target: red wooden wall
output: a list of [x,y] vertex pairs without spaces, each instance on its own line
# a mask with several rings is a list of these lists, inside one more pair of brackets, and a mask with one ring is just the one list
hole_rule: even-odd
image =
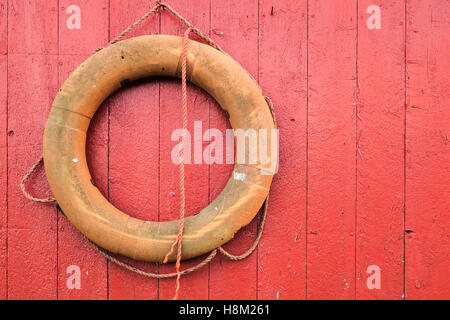
[[[274,102],[280,131],[280,169],[273,184],[266,228],[258,250],[245,261],[233,262],[219,256],[207,267],[182,279],[181,299],[450,299],[450,1],[438,0],[230,0],[171,1],[166,2],[207,33],[251,73]],[[149,9],[149,1],[117,0],[0,0],[0,299],[169,299],[174,295],[174,280],[148,280],[104,260],[53,207],[27,202],[18,187],[21,177],[41,154],[42,134],[51,103],[59,87],[72,70],[98,47],[104,45]],[[90,128],[88,154],[95,182],[112,203],[134,217],[162,221],[176,218],[178,206],[178,168],[170,160],[172,130],[181,127],[179,81],[162,79],[139,83],[115,94],[101,107]],[[231,165],[203,165],[187,165],[188,214],[193,214],[208,204],[222,189],[231,171]],[[189,118],[191,131],[195,120],[202,121],[203,128],[229,128],[226,117],[211,98],[192,85],[189,89]],[[131,35],[155,33],[182,35],[184,27],[167,12],[149,19]],[[255,237],[257,220],[241,231],[226,248],[237,253],[246,249]],[[81,289],[69,289],[67,268],[74,265],[81,269]],[[81,29],[68,29],[67,20],[72,14],[66,10],[73,4],[81,9]],[[41,195],[49,194],[42,169],[31,183],[31,191]],[[146,270],[167,272],[174,267],[130,262]],[[374,27],[372,4],[379,8],[381,27]]]

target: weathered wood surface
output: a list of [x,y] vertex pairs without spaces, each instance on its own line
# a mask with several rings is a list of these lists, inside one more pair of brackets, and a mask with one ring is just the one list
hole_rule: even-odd
[[[245,1],[205,0],[180,2],[166,1],[205,32],[247,69],[274,103],[280,131],[280,169],[273,183],[266,228],[258,250],[245,261],[233,262],[219,256],[207,267],[182,279],[180,297],[190,299],[450,299],[450,142],[450,81],[449,77],[450,31],[450,2],[439,0],[359,0],[317,1],[257,0]],[[30,203],[23,197],[19,188],[20,179],[41,154],[42,134],[51,103],[60,85],[72,70],[98,47],[103,46],[149,9],[148,1],[114,0],[0,0],[0,299],[171,299],[174,292],[174,280],[155,280],[136,275],[108,262],[91,247],[53,206]],[[181,128],[180,85],[176,80],[154,79],[135,84],[114,94],[101,107],[90,128],[88,143],[89,162],[95,182],[112,203],[134,217],[162,221],[177,218],[179,205],[178,167],[170,161],[170,152],[176,143],[170,140],[173,130]],[[219,194],[232,170],[232,165],[187,164],[187,215],[195,214]],[[225,130],[229,125],[225,114],[204,91],[189,85],[189,129],[193,131],[194,121],[201,121],[203,133],[209,128]],[[151,17],[130,34],[183,34],[184,26],[166,12],[161,16]],[[257,220],[239,232],[226,248],[233,253],[243,252],[256,236]],[[50,194],[41,169],[30,184],[31,192],[40,195]],[[175,267],[129,262],[148,271],[170,272]],[[72,286],[73,266],[80,271],[80,289]],[[76,9],[81,13],[81,24],[76,27]],[[182,264],[187,268],[198,260]]]

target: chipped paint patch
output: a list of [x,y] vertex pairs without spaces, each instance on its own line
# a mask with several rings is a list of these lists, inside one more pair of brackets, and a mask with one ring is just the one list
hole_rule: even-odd
[[244,181],[246,177],[246,174],[245,173],[241,173],[234,171],[233,174],[234,180],[237,180]]

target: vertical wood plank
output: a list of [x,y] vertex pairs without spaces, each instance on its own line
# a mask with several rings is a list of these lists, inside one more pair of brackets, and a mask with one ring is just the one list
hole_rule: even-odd
[[[55,299],[57,295],[57,276],[56,272],[57,250],[56,209],[51,205],[45,205],[32,202],[26,199],[21,192],[19,184],[23,176],[42,154],[42,137],[45,124],[52,100],[57,91],[57,56],[21,55],[10,55],[8,61],[8,161],[9,165],[8,182],[8,299]],[[34,179],[30,180],[29,189],[33,194],[45,197],[50,194],[42,167]]]
[[6,299],[7,295],[7,222],[7,201],[6,197],[7,191],[7,65],[8,61],[7,52],[7,25],[6,21],[7,17],[7,4],[6,0],[0,1],[0,300]]
[[[359,0],[358,5],[358,79],[359,87],[357,137],[358,158],[357,163],[357,218],[356,267],[357,277],[356,298],[361,299],[403,299],[403,258],[404,248],[403,227],[404,211],[403,203],[404,197],[404,70],[405,22],[404,15],[405,5],[404,1],[377,1],[381,14],[381,29],[369,29],[366,22],[373,13],[368,14],[366,9],[374,3],[369,0]],[[379,267],[381,279],[379,289],[367,284],[368,277],[375,276],[370,266]]]
[[[158,221],[159,199],[159,176],[158,172],[159,164],[159,85],[157,80],[138,82],[119,91],[110,98],[110,132],[109,185],[110,201],[122,211],[136,218],[154,221]],[[109,262],[109,299],[158,299],[158,280],[145,278],[124,269]],[[111,39],[113,39],[135,21],[146,13],[153,4],[145,1],[137,1],[110,0],[110,11]],[[131,33],[130,37],[142,35],[159,33],[160,27],[160,18],[156,15],[150,17]],[[150,272],[158,272],[157,265],[136,262],[123,258],[122,260]]]
[[[77,55],[84,56],[93,54],[97,48],[105,46],[108,42],[109,28],[109,0],[98,0],[94,1],[84,0],[59,0],[59,55]],[[79,29],[73,27],[71,23],[74,16],[78,9],[75,7],[79,7],[80,17],[80,22]]]
[[356,1],[309,1],[309,60],[308,151],[308,171],[307,274],[307,299],[347,299],[354,298],[355,290],[355,164],[355,117],[356,75]]
[[57,54],[58,50],[57,41],[58,26],[57,19],[58,4],[57,0],[35,0],[37,1],[23,0],[18,1],[10,0],[8,4],[8,46],[10,54]]
[[8,8],[8,1],[6,0],[1,0],[0,3],[0,55],[5,55],[7,52],[8,45],[7,40],[7,31],[8,26],[7,22]]
[[307,1],[294,2],[281,0],[277,1],[269,1],[261,0],[260,5],[259,79],[264,94],[269,96],[274,104],[280,136],[280,163],[279,170],[273,181],[268,212],[267,222],[258,251],[258,299],[305,299],[306,290],[306,239],[305,235],[306,219],[306,108],[307,70]]
[[[33,203],[24,198],[19,187],[20,180],[42,153],[42,135],[51,103],[57,91],[57,58],[53,54],[57,53],[57,1],[8,1],[8,40],[9,46],[8,69],[8,161],[9,165],[8,180],[8,299],[57,299],[57,248],[56,211],[53,206]],[[50,194],[42,168],[30,183],[30,191],[34,194],[42,196]]]
[[[256,79],[258,72],[258,1],[254,0],[243,2],[235,0],[229,1],[211,1],[211,37],[215,41]],[[256,252],[249,257],[242,261],[231,261],[220,255],[213,260],[210,267],[210,299],[255,299],[257,295],[257,256]],[[249,248],[256,235],[256,220],[238,232],[235,237],[225,248],[232,253],[240,254]],[[210,177],[211,201],[220,193],[230,176],[232,169],[232,165],[212,165]],[[216,105],[211,108],[211,114],[210,127],[223,130],[230,127],[224,112]]]
[[406,145],[406,299],[448,299],[450,295],[450,257],[449,253],[450,243],[450,186],[449,182],[450,170],[450,111],[449,107],[450,95],[449,56],[450,52],[449,25],[450,2],[431,0],[427,1],[407,0],[407,46],[406,53],[408,78],[407,82]]
[[[63,215],[58,214],[58,299],[107,299],[107,262],[80,234]],[[108,42],[109,8],[109,0],[94,1],[80,0],[76,1],[60,0],[59,15],[59,85],[61,85],[74,69],[83,61],[93,53],[96,48],[104,45]],[[107,196],[108,154],[108,120],[107,105],[102,105],[92,121],[88,132],[87,151],[88,162],[93,179],[103,194]],[[69,266],[76,266],[80,268],[81,274],[81,288],[77,289],[67,286],[67,280],[73,274],[67,272]],[[75,5],[80,9],[81,17],[80,29],[69,29],[66,24],[72,13],[68,8]]]
[[7,222],[7,201],[6,197],[7,193],[7,65],[8,61],[7,52],[7,0],[1,0],[0,3],[0,300],[5,300],[7,297]]
[[7,201],[6,197],[7,193],[7,55],[0,55],[0,300],[6,299],[7,295],[7,227],[8,223],[7,214]]
[[[160,221],[176,220],[179,216],[180,200],[179,179],[179,166],[171,161],[171,153],[173,148],[177,148],[178,141],[171,141],[171,135],[174,130],[182,128],[181,87],[181,80],[164,80],[161,85],[160,120],[160,175],[161,179],[160,190]],[[208,165],[202,161],[202,164],[185,164],[185,173],[186,216],[194,215],[208,205],[209,199],[209,182]],[[191,136],[191,158],[194,162],[194,142],[203,147],[202,136],[209,127],[209,102],[210,98],[207,93],[197,87],[188,85],[188,131]],[[207,33],[209,29],[210,13],[210,1],[206,0],[196,1],[195,6],[191,4],[173,1],[167,1],[173,8],[197,27]],[[208,299],[208,268],[206,267],[194,273],[182,278],[180,284],[179,299]],[[161,19],[161,33],[183,36],[187,27],[168,12],[163,11]],[[159,299],[173,299],[176,285],[175,279],[168,279],[159,281]],[[181,264],[183,269],[197,264],[205,257],[201,257]],[[162,273],[175,272],[175,264],[159,267]],[[194,121],[201,123],[202,131],[198,137],[194,137]],[[195,34],[191,34],[191,39],[199,40]]]

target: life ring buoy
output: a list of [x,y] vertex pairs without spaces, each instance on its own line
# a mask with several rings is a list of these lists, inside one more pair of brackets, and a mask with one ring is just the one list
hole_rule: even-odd
[[[146,77],[157,76],[180,77],[183,38],[176,36],[153,35],[137,37],[118,42],[94,54],[79,66],[64,83],[54,100],[45,129],[43,151],[45,170],[50,187],[61,209],[74,226],[89,239],[106,250],[126,256],[136,260],[162,262],[178,232],[178,221],[161,222],[145,221],[133,218],[114,207],[92,183],[85,155],[86,133],[91,120],[101,103],[111,94],[125,83]],[[277,158],[273,156],[268,164],[258,158],[258,162],[235,164],[233,174],[220,194],[212,203],[197,214],[186,218],[183,239],[182,260],[189,259],[206,253],[229,241],[239,229],[251,222],[261,207],[268,194],[275,170]],[[260,129],[273,130],[275,126],[269,109],[259,87],[241,66],[227,55],[205,44],[190,40],[187,61],[187,79],[206,91],[228,112],[233,129],[253,129],[258,133]],[[279,143],[268,135],[268,145]],[[170,256],[169,261],[175,261],[176,252]]]

